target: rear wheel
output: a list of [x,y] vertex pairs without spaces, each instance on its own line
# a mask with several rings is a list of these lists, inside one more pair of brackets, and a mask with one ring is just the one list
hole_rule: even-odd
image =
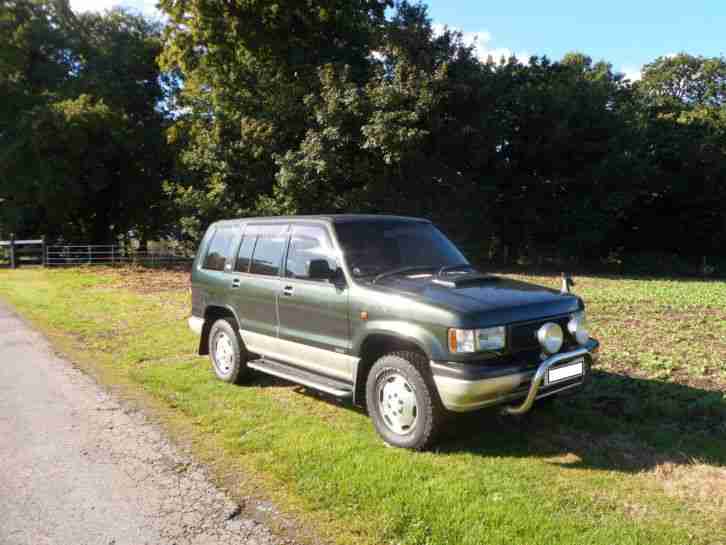
[[399,352],[386,355],[377,360],[369,373],[366,386],[366,396],[368,411],[376,430],[385,442],[392,446],[417,450],[424,450],[432,445],[441,429],[445,415],[445,411],[440,402],[435,388],[425,372],[426,358],[416,352]]
[[250,371],[247,367],[247,352],[237,330],[236,324],[230,319],[223,318],[214,322],[209,332],[209,353],[214,372],[219,379],[227,382],[239,384],[244,382],[248,378]]

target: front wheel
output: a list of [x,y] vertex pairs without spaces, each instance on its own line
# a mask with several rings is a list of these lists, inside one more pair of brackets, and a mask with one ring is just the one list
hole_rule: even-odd
[[387,444],[396,447],[423,450],[430,447],[434,442],[443,424],[445,411],[440,402],[435,388],[425,373],[426,358],[414,352],[399,352],[385,355],[375,362],[368,376],[366,387],[366,396],[368,411],[377,432]]

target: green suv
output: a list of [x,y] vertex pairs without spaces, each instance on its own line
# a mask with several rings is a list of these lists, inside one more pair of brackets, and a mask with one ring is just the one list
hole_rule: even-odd
[[536,400],[576,388],[585,383],[598,350],[598,342],[589,337],[582,300],[570,293],[567,280],[560,292],[477,271],[454,245],[430,221],[415,218],[369,215],[333,215],[256,218],[216,222],[207,229],[193,265],[191,329],[200,335],[199,354],[209,354],[217,377],[236,384],[247,381],[256,370],[365,406],[384,442],[394,446],[421,450],[431,445],[451,414],[500,404],[509,415],[528,412]]

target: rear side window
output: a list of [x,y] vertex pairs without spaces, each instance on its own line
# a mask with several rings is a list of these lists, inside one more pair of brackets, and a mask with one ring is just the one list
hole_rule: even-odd
[[235,245],[239,238],[240,231],[238,227],[234,226],[218,228],[214,234],[210,243],[203,265],[205,269],[221,271],[227,268],[231,269],[232,259],[232,254]]
[[273,225],[271,226],[250,226],[258,233],[256,243],[253,251],[252,260],[250,268],[250,273],[271,276],[277,276],[280,270],[282,258],[287,244],[287,225]]

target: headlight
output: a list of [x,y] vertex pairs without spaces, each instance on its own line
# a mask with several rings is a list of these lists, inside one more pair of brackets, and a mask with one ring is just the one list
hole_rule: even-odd
[[473,330],[453,329],[449,329],[448,333],[449,339],[449,348],[452,353],[472,353],[478,351],[489,351],[500,350],[504,348],[506,344],[506,328],[502,326]]
[[477,332],[478,349],[484,351],[489,351],[500,350],[504,348],[506,344],[506,328],[502,326],[476,330]]
[[475,341],[474,330],[449,329],[449,348],[452,353],[468,353],[475,352]]
[[561,327],[557,323],[549,322],[541,326],[537,332],[537,338],[544,351],[549,354],[554,354],[558,352],[562,346],[563,342],[563,332]]
[[589,332],[585,312],[581,311],[572,315],[568,323],[568,330],[573,337],[574,337],[578,344],[583,345],[587,343],[589,339]]

